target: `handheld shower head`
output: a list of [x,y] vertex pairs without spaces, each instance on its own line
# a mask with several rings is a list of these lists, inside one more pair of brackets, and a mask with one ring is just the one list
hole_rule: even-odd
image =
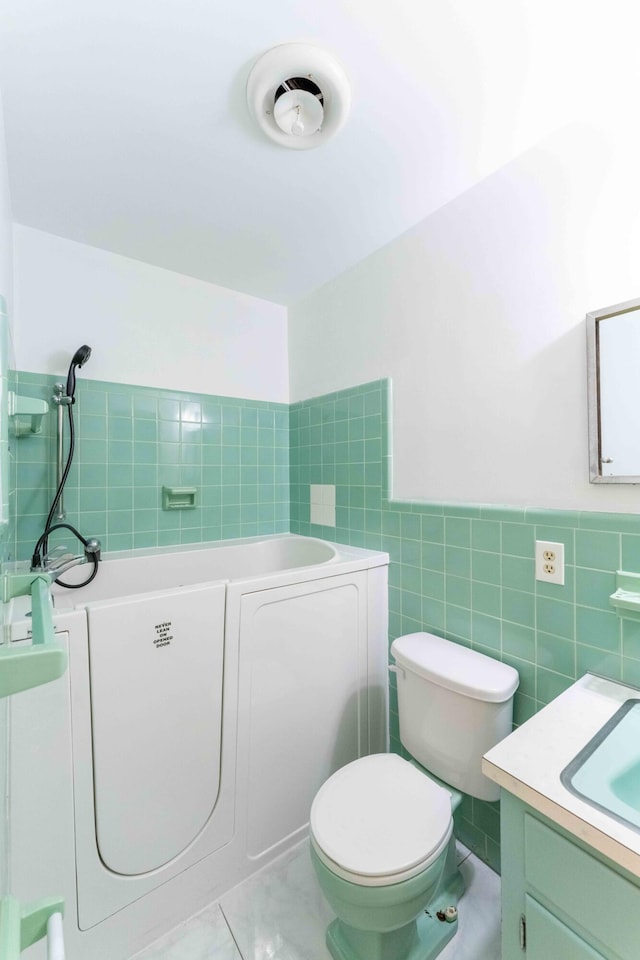
[[73,357],[71,362],[73,366],[83,366],[86,361],[90,358],[91,354],[91,348],[87,345],[82,345],[76,352]]
[[66,389],[66,395],[74,400],[76,384],[75,371],[77,367],[82,367],[90,357],[91,353],[91,348],[87,345],[83,345],[74,354],[69,368]]

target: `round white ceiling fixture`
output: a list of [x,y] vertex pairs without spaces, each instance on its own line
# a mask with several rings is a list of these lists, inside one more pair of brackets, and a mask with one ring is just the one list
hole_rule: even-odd
[[304,43],[286,43],[271,49],[258,60],[252,69],[247,82],[247,100],[249,108],[260,128],[273,140],[280,145],[296,149],[307,149],[321,145],[336,134],[346,122],[351,102],[350,86],[343,67],[332,54],[312,44]]

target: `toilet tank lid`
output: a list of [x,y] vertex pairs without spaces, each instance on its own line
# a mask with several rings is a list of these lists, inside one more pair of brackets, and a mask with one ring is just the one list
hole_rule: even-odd
[[471,698],[488,702],[504,702],[514,694],[519,684],[519,674],[514,668],[495,659],[456,643],[425,632],[420,632],[399,637],[392,643],[391,652],[398,665],[440,686]]

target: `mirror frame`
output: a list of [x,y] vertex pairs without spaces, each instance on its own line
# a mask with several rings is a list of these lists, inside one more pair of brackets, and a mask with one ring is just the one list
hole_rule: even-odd
[[600,321],[640,309],[640,298],[588,313],[586,317],[587,333],[587,374],[590,483],[640,484],[640,475],[620,475],[602,476],[602,463],[600,401],[601,388],[599,354],[599,331],[598,326]]

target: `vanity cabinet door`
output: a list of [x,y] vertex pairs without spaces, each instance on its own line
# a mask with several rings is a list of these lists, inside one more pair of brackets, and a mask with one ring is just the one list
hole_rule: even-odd
[[640,889],[638,885],[595,856],[529,813],[524,814],[525,875],[527,892],[539,902],[544,904],[592,943],[604,945],[618,960],[640,960]]
[[[635,878],[561,830],[509,793],[503,792],[501,799],[502,897],[503,905],[502,942],[502,960],[640,960],[640,878]],[[522,917],[526,919],[526,952],[522,952]]]
[[526,960],[549,960],[555,958],[566,960],[605,960],[602,954],[597,951],[532,898],[526,895]]

